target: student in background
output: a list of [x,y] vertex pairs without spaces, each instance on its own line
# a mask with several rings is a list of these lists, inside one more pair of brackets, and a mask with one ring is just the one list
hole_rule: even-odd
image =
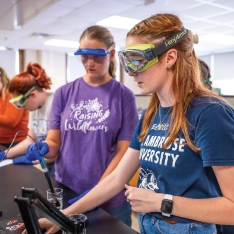
[[[139,223],[141,234],[152,233],[163,233],[170,234],[175,233],[198,234],[202,233],[211,234],[217,233],[215,223],[233,225],[234,221],[234,135],[234,110],[220,97],[203,86],[200,75],[199,64],[192,44],[198,42],[197,37],[184,27],[177,15],[163,13],[154,15],[140,22],[127,33],[126,48],[118,53],[127,73],[136,81],[142,94],[152,94],[150,102],[146,111],[138,123],[127,151],[114,171],[106,177],[85,196],[72,205],[62,211],[66,215],[84,212],[105,202],[118,193],[125,187],[128,190],[124,193],[131,206],[133,211],[138,212]],[[141,168],[137,189],[126,184],[140,166]],[[40,227],[46,227],[48,233],[55,233],[58,229],[46,219],[40,219]],[[39,157],[45,153],[46,146],[42,146],[40,153],[36,149],[28,152],[29,157],[35,155]]]
[[[11,144],[15,136],[15,139],[13,145],[17,144],[26,138],[25,134],[21,132],[17,135],[15,134],[19,131],[23,131],[27,132],[28,130],[27,126],[28,124],[28,111],[23,109],[19,109],[15,107],[12,103],[9,102],[11,98],[11,94],[8,92],[9,82],[10,82],[4,69],[0,67],[0,145],[4,148],[8,148]],[[0,161],[5,159],[5,155],[1,153],[0,157]]]
[[[100,181],[113,171],[118,164],[128,147],[135,127],[138,121],[138,117],[134,94],[127,87],[115,80],[115,44],[114,39],[109,30],[100,26],[91,26],[84,31],[80,38],[80,47],[75,53],[80,59],[86,71],[86,73],[80,78],[63,86],[56,90],[50,116],[48,136],[45,141],[38,146],[49,145],[49,153],[44,156],[47,158],[52,158],[58,154],[56,165],[55,179],[79,194],[85,194]],[[123,188],[116,196],[101,206],[106,211],[131,227],[131,208],[124,195]],[[35,151],[38,147],[34,144],[29,150]],[[71,200],[70,204],[80,197],[78,197]],[[33,156],[33,160],[42,158]]]
[[[29,136],[18,144],[10,149],[7,153],[6,157],[9,159],[14,159],[13,162],[15,164],[32,164],[32,162],[27,160],[25,155],[27,147],[34,141],[42,141],[46,138],[48,131],[48,123],[49,115],[51,108],[53,97],[53,93],[47,92],[51,87],[51,80],[48,76],[43,68],[39,64],[35,63],[29,63],[25,71],[20,73],[14,77],[10,82],[9,87],[9,91],[12,95],[11,102],[18,108],[17,110],[21,111],[30,110],[29,122],[28,124],[29,130],[25,131]],[[47,164],[49,169],[49,174],[54,177],[54,159],[52,160],[47,160]]]
[[211,77],[210,70],[209,66],[204,61],[200,59],[198,59],[200,67],[202,81],[205,87],[209,89],[210,90],[212,90],[212,82],[210,80]]

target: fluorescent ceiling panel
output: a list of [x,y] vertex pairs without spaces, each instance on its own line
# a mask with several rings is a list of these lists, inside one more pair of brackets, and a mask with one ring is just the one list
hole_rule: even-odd
[[110,27],[123,29],[130,30],[133,26],[139,22],[141,21],[137,19],[135,19],[124,17],[113,15],[113,16],[106,18],[97,22],[96,24],[99,25],[107,27]]
[[43,43],[46,44],[44,45],[51,46],[64,47],[73,48],[77,48],[79,47],[79,43],[76,41],[61,40],[59,39],[53,39],[49,40]]

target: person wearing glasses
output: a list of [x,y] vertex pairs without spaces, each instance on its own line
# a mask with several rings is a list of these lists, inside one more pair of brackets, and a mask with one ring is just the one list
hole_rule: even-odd
[[[52,158],[57,154],[55,178],[56,180],[82,196],[108,175],[115,169],[128,147],[135,127],[138,121],[138,116],[134,93],[115,79],[115,72],[116,68],[115,59],[115,44],[114,39],[109,30],[103,27],[95,25],[88,28],[81,35],[79,48],[74,54],[81,60],[86,72],[83,76],[57,89],[55,93],[49,121],[49,129],[47,138],[44,142],[35,144],[29,147],[28,152],[33,151],[38,148],[46,147],[49,152],[45,154],[45,158]],[[131,227],[131,210],[130,205],[126,200],[124,193],[124,188],[114,197],[101,206],[106,211]],[[30,160],[41,159],[40,155],[31,155]],[[80,196],[70,199],[69,203],[76,201]]]
[[[4,69],[0,67],[0,150],[3,150],[7,148],[11,145],[13,139],[15,138],[13,145],[15,145],[22,141],[26,138],[26,135],[21,132],[15,136],[16,132],[22,130],[26,132],[28,131],[28,116],[29,114],[27,110],[17,108],[9,102],[11,98],[11,95],[8,90],[10,81]],[[0,161],[5,159],[5,158],[4,154],[0,154]]]
[[203,83],[205,87],[209,89],[210,90],[212,90],[212,81],[209,79],[211,78],[210,69],[206,62],[200,59],[198,59],[199,65],[200,65],[201,77]]
[[[32,142],[37,141],[42,141],[46,138],[48,131],[48,121],[54,93],[46,91],[51,89],[51,80],[48,76],[43,68],[39,64],[35,63],[29,63],[27,66],[26,71],[20,73],[11,79],[9,86],[9,91],[12,95],[12,99],[10,99],[10,105],[15,105],[15,108],[20,111],[30,111],[28,127],[24,132],[25,139],[15,146],[4,152],[1,152],[1,154],[6,153],[6,158],[13,159],[13,164],[32,164],[32,162],[28,160],[25,155],[27,148]],[[50,176],[54,176],[54,160],[47,160],[49,172]],[[34,164],[39,162],[35,161]],[[13,140],[13,136],[11,140]]]
[[[216,224],[234,224],[234,129],[234,111],[221,97],[204,87],[200,75],[199,63],[192,45],[198,42],[198,37],[184,27],[181,21],[176,15],[164,13],[154,15],[140,22],[128,32],[126,40],[126,48],[118,53],[126,71],[136,82],[142,94],[152,94],[150,102],[137,125],[128,149],[114,171],[106,177],[85,196],[72,205],[61,211],[66,215],[77,213],[82,213],[105,202],[120,192],[123,188],[127,188],[125,195],[132,208],[138,215],[141,234],[156,233],[180,233],[211,234],[216,233]],[[46,228],[48,233],[55,233],[58,228],[49,221],[44,218],[39,221],[41,226]],[[132,187],[127,184],[140,165],[140,172],[138,182],[138,187]],[[38,151],[32,150],[28,152],[28,156],[39,155]],[[41,147],[42,155],[45,147]]]

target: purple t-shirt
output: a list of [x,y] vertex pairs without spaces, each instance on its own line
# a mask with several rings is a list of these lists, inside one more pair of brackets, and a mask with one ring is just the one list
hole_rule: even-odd
[[[57,181],[63,184],[79,194],[94,186],[98,182],[116,153],[117,142],[121,140],[131,140],[132,135],[138,120],[138,117],[134,94],[122,84],[113,79],[101,86],[92,86],[86,83],[82,78],[80,78],[61,87],[55,92],[49,122],[49,129],[61,129],[61,146],[59,155],[56,161],[56,170],[55,177]],[[124,190],[122,192],[101,206],[106,210],[115,208],[122,204],[126,199],[124,195]]]

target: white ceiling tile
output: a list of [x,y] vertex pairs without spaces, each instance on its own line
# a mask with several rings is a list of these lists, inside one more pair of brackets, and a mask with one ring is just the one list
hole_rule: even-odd
[[42,27],[35,29],[34,31],[35,33],[35,30],[37,30],[36,32],[44,33],[57,36],[63,35],[71,32],[72,31],[73,31],[72,27],[68,26],[66,27],[63,25],[59,23],[55,22],[54,24],[47,25],[46,27]]
[[212,3],[217,4],[225,7],[229,7],[233,9],[234,11],[234,1],[232,0],[216,0]]
[[[211,16],[209,15],[213,15],[224,12],[225,10],[219,7],[206,4],[200,6],[198,6],[194,8],[189,9],[185,11],[184,12],[185,15],[198,18],[205,18]],[[208,10],[207,11],[207,6],[210,9]]]
[[90,9],[94,9],[99,14],[106,14],[110,15],[117,14],[123,11],[125,11],[132,8],[133,6],[132,4],[128,4],[123,2],[118,1],[102,0],[94,0],[96,1],[92,1],[90,5],[87,4],[82,6],[80,9],[85,12],[86,15],[89,14]]
[[93,0],[61,0],[56,4],[60,6],[65,6],[75,8],[77,8],[86,4],[89,3],[91,4],[92,1],[95,1]]
[[11,9],[12,5],[14,5],[17,3],[13,4],[12,3],[11,1],[1,0],[0,1],[0,7],[1,5],[0,10],[0,20],[1,18],[4,14],[5,14]]
[[141,5],[139,4],[144,5],[145,1],[146,0],[133,0],[135,1],[129,0],[115,0],[113,1],[127,3],[133,5]]
[[211,17],[208,19],[215,21],[225,23],[229,23],[234,20],[234,11],[230,12],[228,11],[224,13],[224,14],[216,16]]
[[[215,26],[215,27],[204,29],[201,30],[205,32],[208,34],[217,33],[218,31],[219,35],[221,33],[225,33],[230,31],[230,27],[220,26]],[[234,31],[234,26],[233,29]]]
[[[42,43],[49,38],[32,36],[33,33],[40,33],[49,34],[59,39],[71,40],[78,41],[81,34],[87,26],[95,25],[98,21],[113,15],[117,15],[141,20],[157,13],[173,13],[179,16],[184,24],[184,26],[200,36],[219,32],[225,35],[234,36],[234,0],[150,0],[151,4],[146,5],[147,0],[52,0],[0,0],[0,46],[7,46],[12,48],[31,49],[38,49],[67,52],[74,49],[46,46]],[[224,50],[234,50],[234,46],[227,47],[203,42],[198,43],[202,49],[202,53],[209,53]],[[124,48],[126,36],[128,30],[109,28],[115,39],[116,45]],[[14,20],[16,16],[24,23],[23,27],[18,30],[14,30]],[[15,15],[16,3],[18,3],[17,8],[19,14]]]
[[42,17],[39,15],[37,16],[28,22],[24,25],[23,24],[23,28],[27,29],[29,28],[33,30],[34,31],[38,30],[37,29],[37,28],[46,26],[47,25],[54,23],[56,19],[52,17],[44,16]]
[[59,5],[54,5],[52,6],[46,10],[41,13],[40,16],[41,17],[48,17],[57,18],[62,17],[68,14],[72,11],[74,10],[72,9],[74,8],[65,6]]

